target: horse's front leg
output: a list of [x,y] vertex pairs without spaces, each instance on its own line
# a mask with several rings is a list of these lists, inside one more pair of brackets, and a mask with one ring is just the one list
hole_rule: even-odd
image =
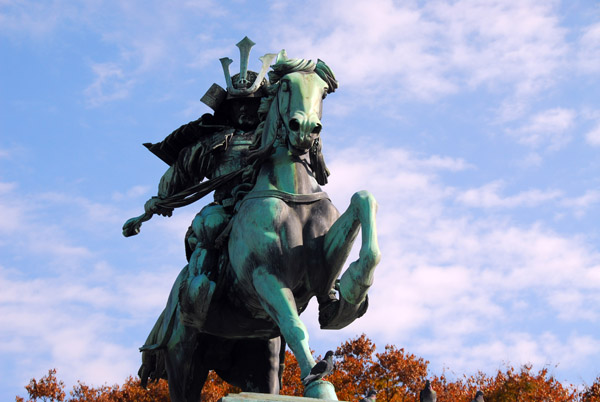
[[373,282],[373,275],[375,267],[379,263],[381,256],[378,244],[376,230],[376,221],[377,203],[372,194],[367,191],[359,191],[353,195],[350,206],[336,221],[331,227],[325,237],[324,246],[325,258],[332,272],[340,272],[350,252],[353,243],[358,233],[359,227],[362,231],[362,242],[359,254],[359,259],[351,263],[349,267],[343,274],[340,280],[340,295],[346,301],[354,305],[358,305],[364,301],[368,290]]
[[315,363],[310,350],[308,342],[308,331],[298,315],[294,296],[290,288],[285,286],[276,276],[272,274],[264,267],[257,267],[252,274],[252,281],[260,300],[261,305],[278,326],[285,340],[293,352],[301,369],[301,378],[307,377]]

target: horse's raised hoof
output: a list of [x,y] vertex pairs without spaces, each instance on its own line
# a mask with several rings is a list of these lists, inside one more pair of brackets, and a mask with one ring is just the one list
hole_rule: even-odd
[[330,382],[322,380],[317,380],[310,383],[305,387],[304,392],[304,397],[320,399],[338,401],[334,386]]

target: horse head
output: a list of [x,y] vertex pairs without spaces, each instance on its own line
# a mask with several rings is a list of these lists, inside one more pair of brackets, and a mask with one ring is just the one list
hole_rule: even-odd
[[281,138],[280,145],[286,145],[292,153],[298,155],[307,153],[315,145],[322,129],[321,117],[323,100],[328,93],[334,92],[338,85],[332,70],[320,59],[316,63],[310,60],[288,58],[284,49],[279,54],[276,62],[269,73],[270,85],[269,90],[270,96],[263,100],[258,113],[264,115],[264,120],[260,127],[262,131],[260,147],[250,159],[260,159],[272,153],[276,138]]
[[304,154],[311,148],[321,132],[322,103],[328,91],[327,83],[315,73],[301,72],[294,72],[286,75],[280,80],[279,91],[277,98],[280,120],[287,135],[287,146],[291,153],[298,154]]

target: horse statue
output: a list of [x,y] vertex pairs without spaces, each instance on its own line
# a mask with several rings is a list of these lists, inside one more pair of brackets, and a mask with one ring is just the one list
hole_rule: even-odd
[[[213,255],[204,252],[192,257],[173,285],[167,306],[144,346],[140,373],[143,383],[149,378],[167,377],[172,401],[198,401],[209,370],[213,369],[226,381],[249,391],[278,394],[286,343],[297,359],[302,378],[306,378],[316,364],[311,353],[307,329],[299,317],[313,296],[319,302],[319,319],[322,329],[340,329],[364,314],[368,304],[367,292],[373,282],[373,274],[380,257],[376,233],[376,200],[368,191],[354,193],[346,210],[341,215],[318,183],[326,182],[327,172],[321,152],[322,100],[338,86],[329,66],[320,60],[316,63],[301,59],[290,59],[281,51],[269,75],[268,96],[263,99],[258,112],[261,117],[254,144],[247,153],[242,175],[248,179],[232,191],[236,203],[232,217],[218,225],[218,233],[211,236],[223,245]],[[337,400],[332,385],[322,379],[306,385],[305,396]],[[218,260],[219,272],[214,281],[199,281],[197,258]],[[360,229],[362,234],[359,256],[342,274],[343,267]],[[132,231],[148,218],[143,216],[127,222],[123,231]],[[194,228],[199,232],[210,226],[208,214],[203,220],[205,228]],[[193,296],[210,294],[210,298]]]

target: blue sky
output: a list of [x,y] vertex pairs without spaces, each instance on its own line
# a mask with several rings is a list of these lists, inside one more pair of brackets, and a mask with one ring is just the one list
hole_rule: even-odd
[[325,100],[322,138],[331,176],[326,189],[339,209],[345,209],[353,192],[368,188],[379,201],[378,227],[383,258],[375,277],[368,314],[344,331],[319,331],[314,305],[302,316],[309,329],[312,347],[319,354],[364,331],[381,349],[388,342],[430,360],[431,373],[471,374],[529,362],[537,369],[547,366],[560,381],[589,385],[600,373],[600,157],[600,5],[594,1],[473,0],[469,1],[309,1],[305,2],[185,1],[0,1],[0,367],[0,399],[7,400],[24,393],[23,385],[54,367],[70,387],[78,378],[90,384],[116,383],[137,372],[141,344],[164,305],[171,284],[184,263],[183,234],[204,201],[177,211],[172,218],[154,218],[134,239],[121,237],[122,222],[141,213],[144,201],[153,195],[166,166],[140,144],[161,141],[170,131],[210,110],[198,100],[213,82],[224,85],[219,57],[239,58],[235,44],[247,34],[255,43],[250,68],[259,69],[258,56],[285,48],[289,56],[326,60],[336,74],[341,88]]

